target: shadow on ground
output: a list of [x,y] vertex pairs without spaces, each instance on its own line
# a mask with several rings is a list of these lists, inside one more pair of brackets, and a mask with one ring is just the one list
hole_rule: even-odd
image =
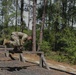
[[76,75],[76,74],[75,74],[65,71],[53,68],[50,67],[50,69],[51,69],[62,72],[72,75]]
[[26,68],[31,66],[23,66],[21,67],[1,67],[0,66],[1,70],[5,70],[13,72],[14,71],[20,71],[22,69],[28,69]]
[[20,71],[22,69],[28,69],[26,68],[30,66],[24,66],[22,67],[7,67],[7,70],[12,72],[15,71]]

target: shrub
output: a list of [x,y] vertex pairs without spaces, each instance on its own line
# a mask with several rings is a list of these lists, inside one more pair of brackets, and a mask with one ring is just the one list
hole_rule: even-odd
[[51,49],[50,46],[49,42],[45,41],[44,40],[40,46],[41,51],[42,51],[46,54],[44,55],[49,55]]

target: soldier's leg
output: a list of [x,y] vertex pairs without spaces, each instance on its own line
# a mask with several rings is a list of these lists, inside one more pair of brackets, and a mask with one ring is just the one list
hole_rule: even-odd
[[24,34],[21,40],[21,45],[23,45],[25,40],[27,39],[28,35]]
[[5,39],[4,38],[3,45],[4,45],[11,42],[8,41],[10,40]]
[[15,41],[11,41],[11,40],[4,39],[3,45],[10,44],[15,45],[16,44]]
[[16,47],[18,45],[19,46],[20,45],[19,38],[19,37],[12,35],[11,38],[13,39],[16,44]]
[[8,42],[14,46],[16,46],[16,42],[14,41],[9,40],[11,41]]

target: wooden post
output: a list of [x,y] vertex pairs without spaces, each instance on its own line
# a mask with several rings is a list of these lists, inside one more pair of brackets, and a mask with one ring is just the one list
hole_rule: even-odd
[[44,57],[44,55],[45,54],[41,53],[40,58],[40,67],[44,67],[45,64],[45,66],[49,71],[50,69]]
[[5,53],[5,57],[9,57],[9,51],[6,51]]
[[40,58],[40,62],[39,66],[42,67],[43,67],[43,65],[42,54],[39,54]]
[[25,60],[22,53],[20,53],[19,56],[19,61],[24,62],[25,62]]
[[33,51],[29,52],[31,51],[27,51],[23,52],[26,53],[30,54],[28,53],[35,54],[39,55],[40,59],[39,64],[40,67],[46,67],[46,69],[50,70],[49,66],[48,65],[44,56],[44,52],[36,51],[35,52]]
[[9,57],[9,51],[6,50],[6,45],[5,47],[5,57]]

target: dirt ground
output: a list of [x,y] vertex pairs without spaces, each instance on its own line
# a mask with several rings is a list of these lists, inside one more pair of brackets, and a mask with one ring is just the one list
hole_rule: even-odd
[[[52,60],[46,60],[48,64],[49,64],[51,68],[54,68],[64,71],[72,73],[74,71],[76,75],[76,65],[72,65],[65,63],[59,62]],[[35,62],[39,64],[40,57],[38,55],[34,54],[24,54],[23,57],[24,55],[25,59],[31,62]],[[14,56],[18,56],[16,53]],[[55,66],[56,66],[57,67],[55,67]],[[63,69],[62,70],[62,68],[63,68]]]
[[[15,59],[16,60],[11,60],[11,58],[7,57],[6,57],[3,55],[5,54],[0,52],[0,75],[74,75],[76,74],[69,73],[54,69],[50,68],[52,69],[48,70],[44,68],[39,67],[38,64],[33,63],[33,62],[38,61],[39,61],[39,56],[38,56],[35,54],[25,54],[22,56],[24,56],[26,60],[27,60],[29,61],[24,63],[19,61],[18,58],[19,55],[17,54],[12,54],[12,55]],[[61,63],[51,60],[47,60],[48,63],[57,64],[61,64],[69,66],[68,65],[68,64]],[[75,66],[70,66],[73,67]]]
[[[38,60],[40,59],[38,55],[34,54],[26,54],[22,56],[25,56],[25,59],[26,57],[28,61],[32,61],[32,62],[36,61],[40,61]],[[58,62],[54,60],[50,60],[52,59],[48,60],[48,58],[46,61],[49,63],[53,64],[57,64],[67,66],[71,67],[75,69],[76,69],[76,65],[66,64],[68,63],[62,62]],[[19,55],[17,54],[12,55],[15,57]]]

